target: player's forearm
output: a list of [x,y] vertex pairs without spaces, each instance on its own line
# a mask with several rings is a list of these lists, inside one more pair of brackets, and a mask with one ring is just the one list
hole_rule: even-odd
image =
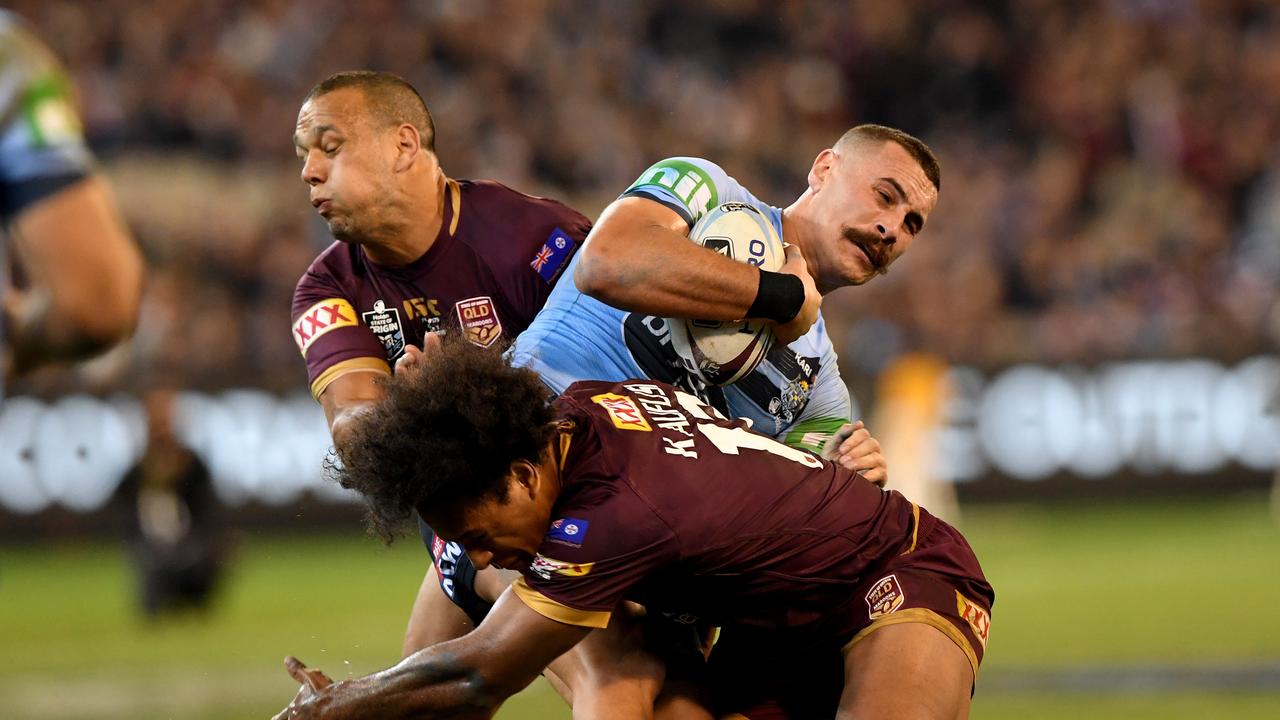
[[583,248],[574,279],[580,291],[615,307],[657,316],[725,320],[743,319],[754,301],[759,284],[759,271],[750,265],[739,263],[696,245],[680,234],[662,226],[615,226],[603,218]]
[[449,651],[450,643],[431,647],[414,654],[393,667],[370,676],[336,684],[329,690],[310,716],[320,720],[353,720],[365,718],[393,719],[429,716],[435,718],[461,718],[488,717],[508,697],[521,688],[500,688],[490,683],[478,669]]

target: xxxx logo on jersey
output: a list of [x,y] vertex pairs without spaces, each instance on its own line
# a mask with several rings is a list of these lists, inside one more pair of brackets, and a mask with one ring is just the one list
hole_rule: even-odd
[[602,406],[608,413],[614,425],[619,429],[651,432],[652,428],[634,401],[629,397],[613,393],[605,393],[591,397],[592,401]]
[[570,577],[581,577],[590,573],[594,563],[574,563],[558,560],[537,553],[529,567],[530,571],[546,580],[550,580],[553,573]]
[[330,298],[316,303],[302,313],[293,324],[293,330],[295,341],[304,355],[315,341],[326,333],[337,328],[356,325],[358,321],[353,307],[347,300],[339,298]]

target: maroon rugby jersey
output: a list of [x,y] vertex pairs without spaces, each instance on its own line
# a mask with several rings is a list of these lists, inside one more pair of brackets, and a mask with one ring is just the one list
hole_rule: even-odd
[[425,333],[449,328],[486,347],[503,338],[511,339],[524,330],[544,304],[555,282],[591,228],[586,217],[559,202],[522,194],[493,181],[446,181],[443,221],[434,245],[419,259],[402,267],[386,267],[370,262],[359,245],[335,242],[314,261],[297,285],[292,304],[293,336],[305,359],[312,393],[317,399],[332,380],[350,370],[373,369],[388,372],[407,344],[421,346]]
[[557,402],[558,414],[575,428],[561,438],[562,491],[553,510],[551,530],[515,591],[533,610],[568,624],[603,627],[620,599],[630,599],[677,618],[699,617],[715,624],[745,626],[764,632],[801,631],[806,638],[850,632],[858,623],[853,589],[869,569],[898,554],[914,539],[916,507],[896,492],[882,491],[860,476],[746,429],[743,422],[711,418],[714,411],[668,385],[644,381],[574,383]]

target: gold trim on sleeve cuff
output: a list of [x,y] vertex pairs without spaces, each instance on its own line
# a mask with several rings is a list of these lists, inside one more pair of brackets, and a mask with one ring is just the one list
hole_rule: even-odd
[[391,375],[391,368],[385,360],[372,357],[361,357],[341,361],[331,366],[321,373],[311,385],[311,393],[317,401],[331,383],[340,377],[352,372],[378,372],[387,375]]
[[516,595],[531,609],[547,618],[569,625],[596,628],[605,628],[610,623],[611,611],[587,611],[570,608],[551,599],[529,586],[523,577],[515,582],[512,587]]

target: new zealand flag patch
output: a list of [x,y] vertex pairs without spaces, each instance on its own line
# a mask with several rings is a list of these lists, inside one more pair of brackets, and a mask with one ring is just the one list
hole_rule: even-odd
[[548,284],[552,283],[564,267],[576,248],[576,243],[566,232],[556,227],[548,239],[535,255],[530,265]]
[[587,520],[565,517],[553,521],[546,536],[546,540],[576,547],[580,547],[589,525]]

